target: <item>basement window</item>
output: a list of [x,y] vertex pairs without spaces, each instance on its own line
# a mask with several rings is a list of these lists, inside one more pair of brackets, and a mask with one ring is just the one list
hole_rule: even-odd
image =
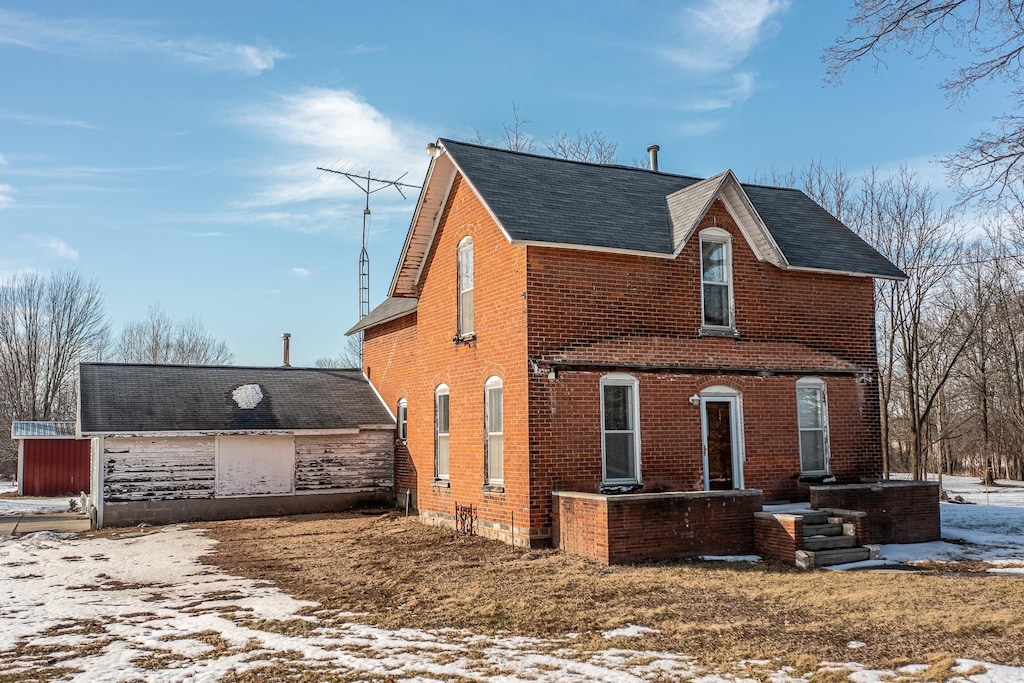
[[827,474],[829,470],[829,446],[827,406],[824,381],[817,378],[801,378],[796,384],[801,472],[805,474]]
[[722,229],[708,228],[700,232],[702,304],[702,326],[714,330],[734,330],[731,251],[731,235]]

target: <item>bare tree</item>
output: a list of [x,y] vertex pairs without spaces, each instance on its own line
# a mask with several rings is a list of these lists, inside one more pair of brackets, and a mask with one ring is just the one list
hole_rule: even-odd
[[557,158],[601,164],[610,164],[614,162],[618,143],[609,142],[602,133],[595,131],[588,133],[577,131],[576,137],[571,137],[564,133],[558,133],[550,140],[544,143],[551,154]]
[[965,49],[974,61],[957,68],[941,86],[953,104],[959,103],[978,87],[991,81],[1013,84],[1011,113],[995,116],[991,128],[982,132],[945,160],[952,178],[961,187],[965,201],[994,195],[998,199],[1024,183],[1024,116],[1015,113],[1024,109],[1024,62],[1024,0],[854,0],[855,13],[848,23],[846,31],[823,55],[830,81],[837,84],[854,64],[870,56],[877,66],[884,64],[882,57],[889,49],[900,49],[912,55],[947,57],[953,49]]
[[317,359],[314,364],[318,368],[362,368],[362,359],[360,351],[360,340],[359,335],[354,335],[347,337],[340,353],[336,356]]
[[233,363],[234,355],[223,341],[219,341],[207,333],[199,319],[193,318],[178,322],[173,319],[156,304],[149,308],[146,319],[126,323],[121,332],[114,352],[120,362],[137,363],[192,365],[223,365]]
[[[59,272],[46,277],[35,273],[15,276],[0,282],[0,428],[9,431],[11,420],[48,420],[73,418],[76,410],[75,380],[78,362],[100,359],[108,342],[109,334],[103,311],[103,298],[98,282],[84,280],[77,272]],[[10,456],[7,440],[0,440],[3,444],[7,463]]]
[[506,148],[512,151],[532,153],[534,150],[534,141],[532,137],[525,133],[524,127],[530,121],[521,117],[519,109],[513,100],[512,106],[513,114],[513,122],[511,125],[507,124],[503,124],[503,142]]

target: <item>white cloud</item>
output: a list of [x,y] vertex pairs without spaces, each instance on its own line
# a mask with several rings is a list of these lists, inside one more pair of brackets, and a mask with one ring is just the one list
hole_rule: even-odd
[[93,130],[99,130],[99,127],[79,120],[45,116],[39,116],[8,110],[0,110],[0,119],[8,120],[31,125],[47,126],[52,127],[69,127]]
[[[358,189],[344,177],[315,170],[319,165],[362,174],[369,172],[375,177],[394,179],[406,173],[405,182],[418,183],[429,161],[423,146],[434,138],[420,127],[394,121],[353,92],[342,89],[308,88],[292,94],[280,96],[272,103],[239,114],[238,121],[258,132],[262,137],[279,143],[284,160],[263,173],[266,186],[252,197],[240,203],[241,207],[277,206],[292,202],[362,196]],[[407,189],[404,193],[416,195],[417,189]],[[399,196],[392,189],[385,194]]]
[[41,246],[50,251],[55,255],[59,257],[73,260],[78,258],[78,252],[61,239],[54,236],[46,236],[35,239]]
[[226,233],[219,231],[195,232],[186,232],[181,233],[188,236],[200,238],[217,238],[226,236]]
[[51,53],[78,55],[108,55],[114,53],[132,53],[153,55],[182,63],[200,65],[211,69],[235,71],[255,75],[272,68],[276,60],[287,56],[277,49],[215,40],[205,37],[175,38],[156,34],[151,23],[127,21],[75,19],[41,20],[29,14],[0,10],[0,43]]
[[8,207],[14,204],[14,198],[15,190],[11,185],[0,183],[0,209]]
[[6,157],[2,154],[0,154],[0,166],[7,166],[8,164]]
[[721,127],[722,121],[699,120],[681,123],[679,129],[682,134],[689,137],[699,137],[713,132]]
[[311,275],[311,271],[305,268],[299,267],[292,268],[292,273],[298,276],[303,278],[307,277]]
[[727,71],[742,62],[767,33],[777,29],[777,17],[790,6],[790,0],[704,0],[698,7],[684,9],[678,18],[681,26],[680,46],[662,48],[658,53],[665,59],[689,71],[708,72]]
[[746,101],[752,96],[756,89],[754,76],[747,72],[733,73],[734,84],[730,87],[721,90],[709,96],[704,97],[685,103],[681,108],[686,111],[701,112],[707,112],[726,109]]

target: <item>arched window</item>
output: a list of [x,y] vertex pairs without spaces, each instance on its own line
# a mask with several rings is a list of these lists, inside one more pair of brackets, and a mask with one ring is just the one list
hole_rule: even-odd
[[629,374],[609,374],[601,378],[601,409],[603,482],[609,484],[634,484],[640,482],[640,446],[638,422],[638,380]]
[[408,437],[408,433],[407,424],[408,420],[407,415],[407,401],[405,398],[401,398],[398,402],[397,407],[397,429],[398,433],[397,438],[401,441],[406,441]]
[[829,470],[829,448],[828,419],[825,382],[819,378],[805,377],[796,381],[796,388],[798,415],[799,447],[802,474],[827,474]]
[[731,245],[731,235],[724,230],[716,228],[708,228],[700,232],[702,303],[702,326],[730,330],[734,328],[732,280]]
[[443,384],[436,388],[435,393],[435,478],[442,479],[449,479],[449,387]]
[[485,419],[486,439],[485,462],[486,484],[493,485],[503,485],[503,383],[499,377],[494,376],[488,379],[485,384]]
[[466,236],[459,243],[457,250],[458,284],[458,333],[461,338],[474,334],[474,262],[472,237]]

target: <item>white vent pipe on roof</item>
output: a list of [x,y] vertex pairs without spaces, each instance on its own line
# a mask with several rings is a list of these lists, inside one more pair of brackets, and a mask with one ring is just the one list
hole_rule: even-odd
[[659,145],[655,144],[649,146],[647,149],[649,156],[649,164],[650,170],[657,172],[659,170],[658,163],[658,153],[660,149]]
[[283,347],[283,362],[282,367],[290,367],[290,333],[285,332],[281,335]]

